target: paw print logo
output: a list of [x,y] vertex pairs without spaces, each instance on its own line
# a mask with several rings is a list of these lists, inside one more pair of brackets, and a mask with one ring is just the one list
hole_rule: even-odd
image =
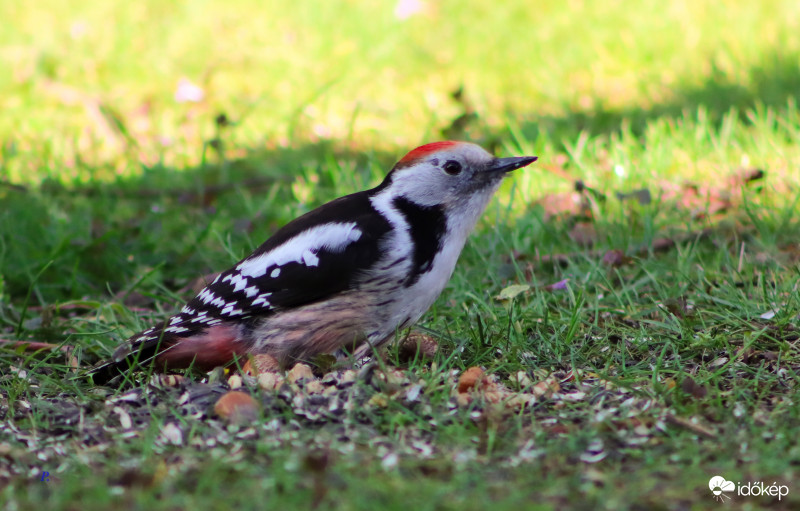
[[723,476],[713,476],[709,481],[709,488],[713,494],[715,500],[722,502],[725,498],[729,499],[731,498],[723,493],[725,492],[731,492],[735,490],[735,484],[731,481],[726,480]]

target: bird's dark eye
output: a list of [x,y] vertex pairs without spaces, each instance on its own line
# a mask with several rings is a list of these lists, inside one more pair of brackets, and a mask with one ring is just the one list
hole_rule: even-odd
[[457,175],[461,173],[462,169],[462,165],[458,162],[453,160],[448,160],[442,167],[445,172],[450,175]]

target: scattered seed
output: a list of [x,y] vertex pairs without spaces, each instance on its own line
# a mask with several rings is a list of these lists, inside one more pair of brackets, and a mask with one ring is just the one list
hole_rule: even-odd
[[287,380],[291,383],[295,383],[302,379],[306,379],[310,380],[314,379],[314,376],[312,370],[308,365],[301,363],[297,363],[287,374]]
[[161,438],[164,443],[175,445],[182,445],[183,441],[183,437],[182,432],[178,426],[174,423],[166,423],[161,429]]

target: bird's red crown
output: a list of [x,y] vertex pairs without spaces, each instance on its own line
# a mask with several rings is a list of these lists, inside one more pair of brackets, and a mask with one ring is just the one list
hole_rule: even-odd
[[414,149],[405,155],[398,163],[409,164],[418,160],[432,153],[442,150],[452,148],[460,143],[459,142],[453,141],[441,141],[437,142],[434,142],[423,145]]

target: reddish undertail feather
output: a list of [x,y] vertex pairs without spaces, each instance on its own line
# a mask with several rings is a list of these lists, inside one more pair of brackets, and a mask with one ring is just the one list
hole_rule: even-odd
[[402,158],[398,163],[406,164],[417,160],[429,154],[445,149],[452,148],[461,143],[454,141],[441,141],[427,144],[416,148],[411,151]]
[[129,351],[112,361],[93,369],[90,373],[95,384],[103,384],[125,372],[132,366],[148,367],[156,359],[152,369],[158,371],[193,367],[206,371],[218,366],[225,366],[233,362],[235,358],[246,354],[249,344],[240,340],[237,327],[226,325],[211,326],[206,330],[195,335],[183,338],[165,334],[163,339],[150,339],[133,347],[133,352]]
[[238,339],[238,330],[235,326],[220,325],[210,327],[201,334],[185,338],[179,338],[177,343],[173,344],[156,356],[156,367],[160,369],[165,367],[169,369],[186,368],[190,366],[206,371],[218,366],[224,366],[234,361],[236,357],[247,353],[247,345]]

